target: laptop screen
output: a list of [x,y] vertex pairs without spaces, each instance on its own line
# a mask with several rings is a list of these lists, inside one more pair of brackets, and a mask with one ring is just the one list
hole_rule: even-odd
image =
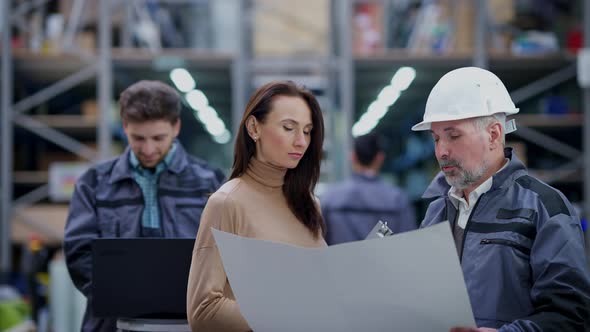
[[117,238],[111,239],[101,238],[92,241],[92,305],[95,316],[100,317],[153,318],[186,319],[186,304],[187,284],[194,243],[194,239],[134,238]]

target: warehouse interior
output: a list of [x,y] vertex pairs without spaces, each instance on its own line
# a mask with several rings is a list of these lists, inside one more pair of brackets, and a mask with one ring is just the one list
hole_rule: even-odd
[[[387,152],[381,176],[407,193],[421,221],[429,203],[420,197],[439,169],[430,132],[412,132],[410,127],[421,121],[429,92],[443,74],[458,67],[475,66],[492,70],[505,84],[520,112],[514,116],[518,130],[507,137],[507,143],[536,177],[561,191],[578,211],[584,231],[590,214],[590,97],[590,81],[580,72],[590,70],[590,4],[583,0],[295,0],[3,0],[0,5],[1,54],[0,187],[0,283],[17,290],[23,315],[18,318],[25,331],[77,331],[84,312],[84,298],[71,287],[61,252],[70,199],[77,178],[91,165],[119,155],[127,145],[118,110],[118,96],[127,86],[141,79],[160,80],[176,88],[183,98],[179,140],[188,152],[231,174],[235,133],[251,93],[270,80],[290,79],[309,88],[320,101],[326,128],[318,193],[351,175],[349,157],[353,137],[371,132],[381,134]],[[394,84],[406,84],[384,107],[379,102]],[[8,324],[0,323],[0,331],[11,331]],[[586,243],[590,243],[590,231],[585,231]]]

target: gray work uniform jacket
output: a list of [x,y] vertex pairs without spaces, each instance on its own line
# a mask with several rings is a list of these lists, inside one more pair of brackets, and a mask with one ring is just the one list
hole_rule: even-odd
[[363,240],[379,220],[388,222],[388,227],[395,233],[417,229],[418,225],[413,207],[405,193],[401,190],[390,185],[377,176],[372,176],[354,173],[350,179],[339,184],[334,185],[320,197],[320,204],[326,227],[325,241],[330,245],[346,242]]
[[[526,168],[508,148],[504,153],[510,160],[508,165],[494,176],[491,189],[478,199],[470,216],[465,228],[463,247],[458,249],[465,281],[477,326],[497,328],[501,331],[588,331],[590,327],[590,274],[584,251],[584,240],[579,218],[570,203],[561,192],[527,174]],[[453,228],[458,214],[447,194],[450,188],[440,172],[427,189],[422,198],[432,199],[421,227],[425,227],[448,220]]]
[[[91,259],[91,243],[93,239],[104,237],[111,238],[128,238],[141,237],[141,228],[144,203],[142,191],[134,179],[129,159],[131,149],[127,148],[123,154],[116,158],[99,164],[91,168],[77,181],[70,205],[68,219],[65,227],[64,250],[68,269],[75,286],[89,299],[81,331],[112,331],[116,329],[114,319],[101,319],[94,317],[92,312],[91,275],[92,270]],[[209,166],[203,161],[187,154],[178,141],[177,148],[170,164],[160,175],[158,183],[158,197],[161,230],[165,238],[195,238],[197,232],[202,211],[210,194],[218,188],[223,180],[223,175],[220,171]]]

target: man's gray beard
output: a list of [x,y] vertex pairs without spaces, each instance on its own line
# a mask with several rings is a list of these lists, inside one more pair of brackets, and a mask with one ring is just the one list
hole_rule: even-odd
[[460,164],[458,170],[458,175],[451,178],[445,174],[445,178],[448,184],[460,190],[463,190],[472,185],[480,181],[483,176],[489,168],[487,162],[483,161],[481,167],[477,168],[473,171],[469,171],[464,169]]

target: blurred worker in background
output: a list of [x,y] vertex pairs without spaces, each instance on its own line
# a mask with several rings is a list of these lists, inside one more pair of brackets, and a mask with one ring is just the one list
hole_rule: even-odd
[[418,225],[413,207],[406,194],[400,189],[389,184],[378,176],[385,159],[385,155],[376,134],[368,134],[354,139],[354,148],[350,157],[352,164],[353,173],[351,178],[342,183],[333,185],[322,195],[320,201],[327,230],[326,241],[329,245],[365,239],[370,231],[379,220],[385,221],[394,234],[416,229]]

